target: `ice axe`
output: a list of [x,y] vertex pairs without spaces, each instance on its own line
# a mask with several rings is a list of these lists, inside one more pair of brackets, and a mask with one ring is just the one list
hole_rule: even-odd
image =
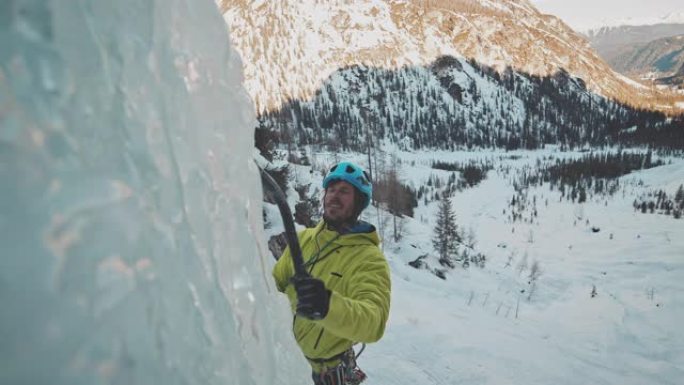
[[286,241],[289,247],[294,266],[295,273],[293,278],[298,279],[310,276],[305,267],[300,246],[294,224],[293,217],[284,193],[270,174],[263,168],[257,164],[259,168],[261,176],[262,184],[265,188],[266,193],[275,201],[277,205],[284,224]]

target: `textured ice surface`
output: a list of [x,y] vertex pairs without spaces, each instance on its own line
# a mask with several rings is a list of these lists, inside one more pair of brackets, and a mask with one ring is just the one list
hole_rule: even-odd
[[30,1],[14,0],[0,2],[0,315],[0,384],[305,384],[307,371],[290,335],[288,307],[275,292],[269,272],[272,263],[257,250],[261,220],[260,190],[257,172],[251,161],[253,110],[242,87],[240,59],[230,46],[225,24],[211,0]]

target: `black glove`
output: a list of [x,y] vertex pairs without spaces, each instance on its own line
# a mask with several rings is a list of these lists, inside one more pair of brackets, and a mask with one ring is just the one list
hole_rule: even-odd
[[290,281],[293,283],[297,296],[298,301],[296,310],[296,314],[311,320],[322,320],[327,314],[329,309],[330,297],[330,291],[326,289],[324,283],[319,279],[311,277],[306,277],[302,278],[294,278]]

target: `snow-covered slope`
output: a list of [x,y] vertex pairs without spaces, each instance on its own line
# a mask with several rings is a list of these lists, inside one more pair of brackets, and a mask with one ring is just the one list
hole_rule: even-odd
[[244,59],[246,86],[259,112],[276,109],[290,99],[310,99],[326,78],[339,69],[359,64],[386,69],[426,65],[443,55],[468,58],[501,70],[508,66],[517,71],[544,76],[551,75],[561,69],[584,80],[589,89],[607,97],[639,104],[650,98],[652,90],[622,78],[600,59],[586,41],[556,17],[539,13],[527,0],[471,0],[455,2],[442,1],[364,0],[322,2],[307,0],[269,2],[254,0],[222,0],[221,4],[227,22],[232,26],[231,35]]
[[[502,213],[512,192],[511,187],[496,172],[490,172],[490,179],[475,189],[456,195],[454,204],[460,225],[475,228],[479,246],[489,257],[486,268],[454,272],[446,281],[429,284],[406,267],[400,249],[393,265],[401,278],[395,280],[393,316],[389,329],[390,342],[370,352],[369,357],[406,352],[399,363],[383,362],[381,374],[388,384],[449,383],[455,379],[482,384],[531,384],[642,383],[677,384],[684,374],[684,341],[677,331],[683,302],[679,295],[684,288],[679,278],[684,271],[684,242],[675,235],[684,233],[684,221],[656,215],[635,213],[631,207],[631,187],[627,187],[625,196],[606,202],[599,200],[577,205],[556,202],[560,193],[550,193],[547,186],[531,190],[541,207],[537,222],[520,226],[505,222]],[[643,180],[648,189],[662,186],[672,195],[678,181],[684,180],[684,164],[680,159],[676,164],[622,178],[626,186],[629,180]],[[529,292],[529,267],[537,260],[542,272],[531,300],[526,299]],[[523,154],[522,162],[505,162],[514,168],[548,154]],[[402,368],[420,366],[423,372],[416,373],[409,370],[389,371],[391,365]],[[425,360],[426,366],[413,364],[418,356],[429,353],[433,359]],[[598,297],[590,297],[593,285],[597,287]],[[439,159],[448,160],[450,155],[440,154]],[[526,258],[527,268],[519,272]],[[541,205],[548,197],[549,206]],[[511,266],[505,267],[512,255]],[[592,227],[601,228],[594,234]]]
[[141,384],[232,384],[249,385],[310,383],[306,364],[299,356],[289,330],[290,314],[285,300],[276,294],[269,272],[272,262],[261,239],[261,193],[256,169],[252,163],[254,109],[241,83],[241,60],[230,45],[226,27],[213,1],[17,1],[0,4],[0,245],[0,384],[13,384]]
[[[547,184],[527,189],[529,207],[523,216],[529,220],[510,222],[510,202],[514,194],[513,181],[523,172],[556,159],[579,158],[587,153],[558,152],[554,149],[532,152],[404,152],[391,150],[401,161],[400,174],[403,181],[415,187],[424,186],[432,174],[447,180],[449,172],[429,168],[432,161],[459,162],[488,159],[495,167],[478,186],[458,192],[452,197],[459,227],[476,235],[475,249],[487,256],[485,267],[447,269],[445,281],[426,270],[416,270],[407,263],[426,253],[433,267],[436,260],[431,241],[437,202],[419,203],[413,219],[404,218],[404,239],[394,243],[386,229],[383,246],[391,264],[393,284],[391,316],[384,339],[367,347],[359,361],[374,385],[503,384],[635,384],[678,385],[684,373],[684,338],[679,331],[684,309],[682,274],[684,270],[684,220],[658,214],[643,214],[633,209],[633,200],[660,189],[672,196],[684,179],[684,160],[664,158],[669,164],[620,177],[618,190],[613,196],[594,196],[581,204],[559,199],[562,193],[550,190]],[[364,154],[307,153],[316,171],[341,159],[353,159],[362,164],[367,160]],[[320,183],[318,172],[309,173],[309,167],[295,166],[296,183]],[[365,218],[375,224],[388,214],[371,207]],[[530,282],[531,266],[536,262],[541,272],[533,286]],[[538,215],[531,216],[533,202]]]

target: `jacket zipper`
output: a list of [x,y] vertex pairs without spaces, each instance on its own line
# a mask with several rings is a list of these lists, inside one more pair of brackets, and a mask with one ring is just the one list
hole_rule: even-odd
[[315,344],[313,349],[315,350],[318,346],[324,331],[324,330],[322,327],[321,330],[318,336]]
[[[317,349],[318,346],[322,337],[324,330],[325,329],[321,327],[321,330],[318,335],[313,349]],[[293,320],[293,333],[295,329],[294,328],[297,317],[297,315],[294,315]],[[297,342],[301,340],[301,335],[300,338],[296,338]]]

